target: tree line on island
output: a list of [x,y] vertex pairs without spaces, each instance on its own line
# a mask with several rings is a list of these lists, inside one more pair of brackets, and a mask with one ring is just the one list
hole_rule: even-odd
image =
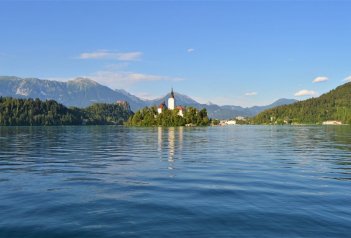
[[211,120],[208,117],[206,109],[198,110],[192,107],[187,107],[184,111],[184,115],[180,117],[178,109],[171,110],[165,109],[159,115],[156,105],[152,107],[146,107],[138,111],[128,119],[126,125],[133,126],[163,126],[167,127],[172,126],[183,126],[187,125],[192,126],[207,126],[211,124]]

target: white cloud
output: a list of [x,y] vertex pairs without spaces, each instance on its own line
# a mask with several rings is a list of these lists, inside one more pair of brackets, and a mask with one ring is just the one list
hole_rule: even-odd
[[273,102],[269,101],[258,101],[253,97],[237,96],[233,97],[232,95],[230,96],[221,96],[209,97],[209,95],[208,94],[205,98],[201,96],[197,95],[191,95],[191,99],[192,98],[198,102],[205,104],[209,104],[212,103],[223,106],[224,105],[235,105],[244,107],[261,106],[269,104]]
[[350,76],[346,77],[343,81],[347,82],[351,82],[351,74]]
[[320,76],[318,77],[317,77],[311,82],[316,83],[324,82],[329,80],[329,78],[324,76]]
[[195,51],[195,49],[191,48],[190,48],[186,50],[188,51],[186,52],[191,53]]
[[[134,72],[123,71],[113,70],[105,69],[107,70],[103,70],[90,74],[86,75],[82,75],[70,77],[45,77],[46,79],[51,80],[63,82],[69,81],[78,78],[87,78],[97,82],[102,85],[107,86],[113,89],[120,89],[127,88],[132,85],[138,83],[147,81],[151,82],[156,81],[180,81],[185,79],[178,77],[174,77],[159,75],[150,74],[146,74]],[[153,97],[150,95],[145,95],[142,97],[147,99]]]
[[151,94],[147,92],[133,92],[133,94],[140,98],[147,100],[152,100],[160,98],[165,95],[157,95]]
[[182,78],[159,75],[150,74],[146,74],[134,72],[122,71],[116,71],[102,70],[90,75],[84,76],[91,79],[103,85],[105,85],[114,89],[127,87],[139,82],[148,81],[178,81],[183,80]]
[[299,97],[302,96],[316,96],[317,94],[318,93],[312,90],[308,90],[304,89],[302,90],[301,90],[295,93],[294,95]]
[[142,52],[128,52],[124,53],[117,53],[116,56],[118,59],[118,60],[123,61],[131,61],[140,59],[142,55]]
[[245,96],[256,96],[257,94],[257,92],[249,92],[245,93]]
[[46,79],[54,81],[66,82],[67,81],[73,80],[78,77],[43,77]]
[[79,59],[105,59],[123,61],[134,61],[140,59],[143,53],[141,52],[136,51],[134,52],[122,52],[124,53],[118,52],[114,52],[106,50],[100,50],[93,52],[89,52],[80,54]]
[[200,103],[204,104],[208,104],[209,102],[209,98],[205,98],[200,96],[195,95],[191,95],[191,98]]

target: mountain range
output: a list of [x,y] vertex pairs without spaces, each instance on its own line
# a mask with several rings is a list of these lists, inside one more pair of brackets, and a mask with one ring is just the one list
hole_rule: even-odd
[[[86,107],[94,103],[100,102],[107,103],[113,103],[119,100],[127,101],[133,111],[139,110],[141,108],[148,106],[158,105],[163,102],[167,102],[169,94],[165,95],[164,97],[153,100],[145,100],[133,95],[122,89],[118,89],[114,90],[106,86],[100,84],[88,78],[78,78],[65,82],[32,78],[23,78],[12,76],[0,76],[0,96],[8,96],[16,98],[38,98],[42,100],[52,99],[67,106]],[[228,105],[222,106],[214,104],[202,104],[185,95],[175,92],[175,98],[178,105],[188,106],[192,106],[198,109],[205,108],[207,109],[209,117],[219,119],[229,119],[237,116],[252,117],[265,110],[278,106],[291,104],[297,101],[293,99],[280,99],[269,105],[263,106],[245,107]]]

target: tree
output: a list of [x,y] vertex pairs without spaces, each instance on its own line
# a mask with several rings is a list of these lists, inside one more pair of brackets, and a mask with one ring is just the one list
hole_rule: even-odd
[[295,103],[294,104],[281,106],[264,111],[253,118],[253,122],[259,124],[271,124],[284,122],[291,123],[299,123],[314,124],[329,120],[336,120],[351,124],[351,83],[347,83],[317,98],[313,98]]
[[178,115],[179,111],[178,109],[172,110],[164,109],[162,113],[158,114],[156,106],[151,108],[145,107],[137,112],[128,119],[127,125],[132,126],[163,126],[167,127],[174,126],[183,126],[187,124],[190,124],[202,126],[210,125],[211,121],[208,117],[206,109],[202,109],[200,113],[197,109],[190,107],[186,108],[184,113],[184,117]]
[[6,97],[0,97],[0,126],[35,126],[44,125],[48,126],[55,125],[81,125],[85,120],[90,124],[98,125],[113,124],[121,124],[129,118],[132,113],[129,108],[121,105],[113,104],[94,104],[89,107],[84,109],[74,108],[68,108],[60,104],[53,100],[42,101],[38,99],[17,99]]

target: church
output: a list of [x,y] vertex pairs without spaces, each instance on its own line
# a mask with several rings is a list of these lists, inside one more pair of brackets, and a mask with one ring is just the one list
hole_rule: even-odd
[[[172,88],[170,96],[168,100],[168,110],[172,110],[177,109],[178,111],[178,115],[182,117],[184,116],[183,112],[185,111],[185,108],[181,106],[176,106],[175,98],[173,90],[173,88]],[[163,111],[163,110],[167,109],[165,102],[162,102],[158,107],[158,114],[162,113]]]

